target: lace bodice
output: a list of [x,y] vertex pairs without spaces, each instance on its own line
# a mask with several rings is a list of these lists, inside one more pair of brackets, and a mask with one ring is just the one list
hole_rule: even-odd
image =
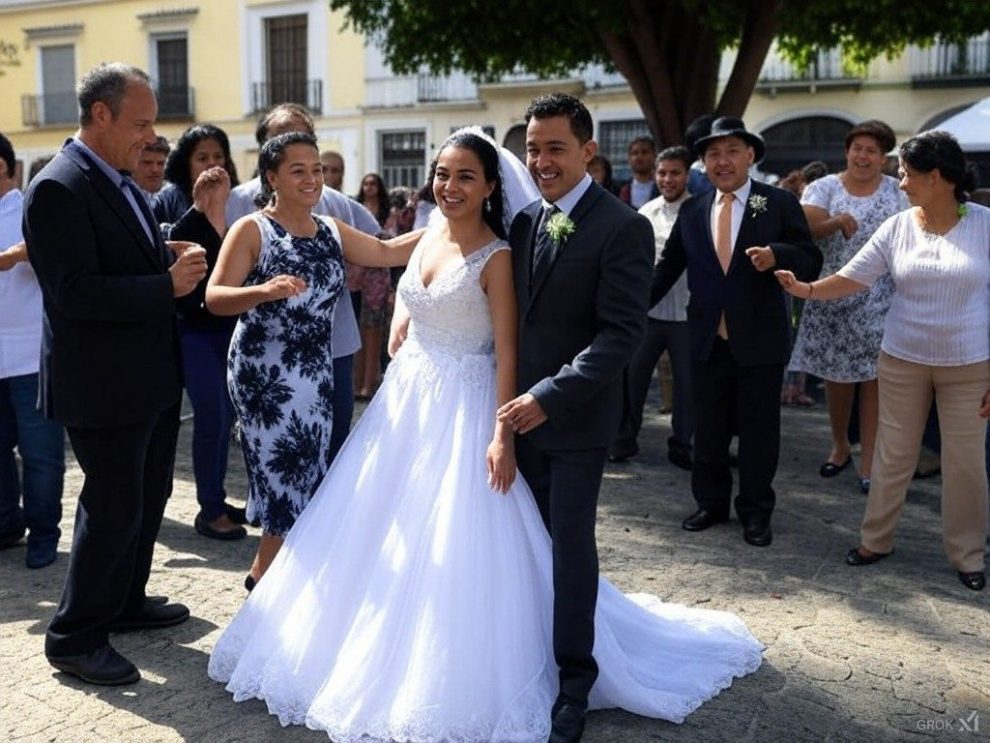
[[493,350],[493,329],[486,296],[480,285],[480,276],[489,259],[498,251],[509,249],[508,243],[499,239],[468,255],[462,264],[446,270],[435,277],[428,287],[423,285],[421,262],[423,250],[429,248],[429,235],[414,250],[407,269],[399,283],[398,292],[410,315],[411,320],[407,339],[434,350],[452,354],[490,354]]

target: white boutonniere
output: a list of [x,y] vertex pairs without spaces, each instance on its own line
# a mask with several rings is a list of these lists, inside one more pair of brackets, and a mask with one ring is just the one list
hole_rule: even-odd
[[551,216],[546,225],[546,232],[557,247],[563,245],[570,236],[574,234],[576,230],[576,226],[572,220],[563,212],[557,212]]
[[749,197],[747,204],[751,211],[751,216],[754,218],[767,211],[767,196],[755,194]]

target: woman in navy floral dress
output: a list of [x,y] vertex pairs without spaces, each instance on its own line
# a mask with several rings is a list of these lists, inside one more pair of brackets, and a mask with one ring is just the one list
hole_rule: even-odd
[[270,139],[259,154],[259,171],[273,203],[235,223],[227,235],[207,291],[207,305],[214,314],[241,315],[232,338],[228,361],[228,387],[241,427],[243,448],[250,487],[247,513],[249,520],[260,519],[264,533],[253,565],[245,583],[249,590],[262,575],[328,469],[333,413],[333,380],[330,343],[333,310],[344,289],[344,251],[366,266],[405,265],[419,233],[384,243],[331,220],[311,214],[322,192],[322,168],[315,138],[307,134],[291,133]]

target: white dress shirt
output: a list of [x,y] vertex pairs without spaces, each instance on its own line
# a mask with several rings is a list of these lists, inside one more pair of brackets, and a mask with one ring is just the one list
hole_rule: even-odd
[[[39,368],[42,326],[42,294],[34,270],[27,261],[18,263],[9,271],[0,271],[0,379],[37,373]],[[0,198],[0,252],[22,241],[23,237],[21,232],[23,201],[23,194],[14,188]]]
[[[639,212],[649,219],[653,228],[655,239],[655,256],[658,261],[678,215],[681,206],[690,196],[686,189],[677,200],[671,202],[661,196],[649,201],[640,208]],[[685,271],[664,298],[649,310],[648,317],[662,321],[687,322],[686,307],[690,298],[687,282],[687,272]]]
[[592,179],[590,175],[585,174],[579,182],[566,194],[552,204],[544,199],[542,201],[544,210],[555,206],[568,217],[592,183]]

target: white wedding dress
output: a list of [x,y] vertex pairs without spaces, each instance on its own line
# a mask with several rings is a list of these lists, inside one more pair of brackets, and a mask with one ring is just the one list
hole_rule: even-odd
[[[439,276],[427,288],[421,281],[420,254],[429,243],[429,233],[414,253],[398,290],[412,318],[407,339],[387,371],[383,385],[352,432],[321,486],[294,526],[273,565],[219,639],[209,662],[209,676],[224,683],[235,699],[261,698],[284,725],[298,724],[327,732],[335,743],[374,741],[544,743],[549,733],[549,711],[557,692],[557,670],[552,651],[551,543],[529,489],[520,477],[505,496],[488,488],[485,453],[492,436],[496,403],[492,326],[479,276],[490,255],[509,246],[498,241],[470,255],[462,265]],[[763,647],[734,614],[665,604],[650,595],[625,596],[601,578],[597,612],[595,655],[601,671],[589,701],[592,708],[620,707],[638,714],[679,722],[708,699],[760,665]]]

